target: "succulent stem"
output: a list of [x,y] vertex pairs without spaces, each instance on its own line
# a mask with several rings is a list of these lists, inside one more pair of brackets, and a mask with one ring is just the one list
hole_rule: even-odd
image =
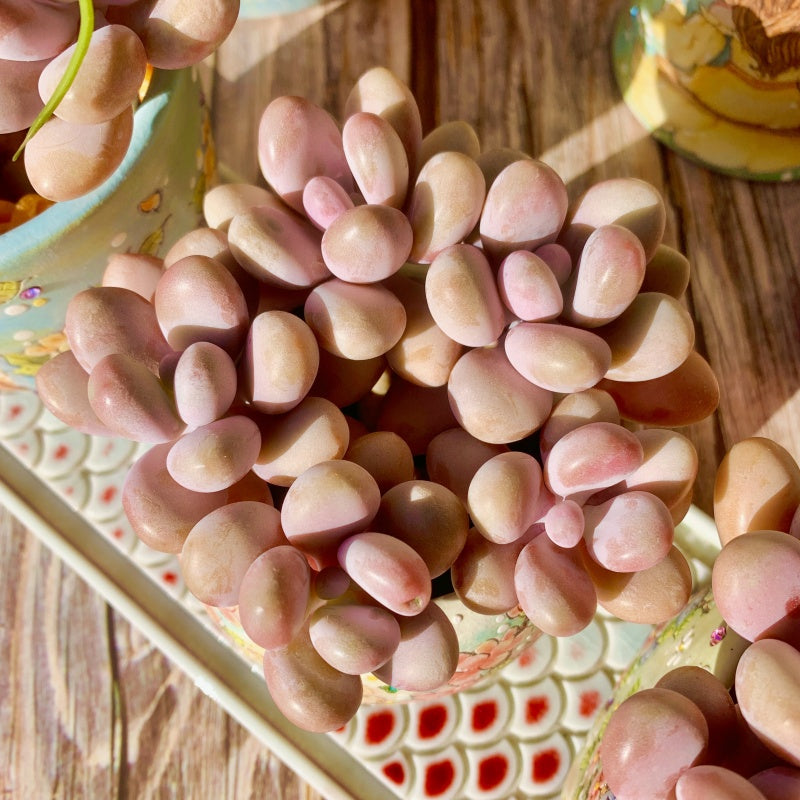
[[47,122],[70,88],[76,76],[86,54],[94,28],[94,15],[93,0],[79,0],[80,23],[76,46],[63,75],[52,95],[30,127],[22,143],[11,160],[16,161],[27,143],[43,125]]

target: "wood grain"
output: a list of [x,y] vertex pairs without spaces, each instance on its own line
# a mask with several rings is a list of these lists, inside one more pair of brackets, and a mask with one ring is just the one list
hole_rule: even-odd
[[[747,435],[771,435],[800,459],[800,233],[800,185],[755,185],[713,174],[666,151],[647,136],[620,99],[610,66],[611,26],[624,1],[545,0],[334,0],[285,17],[242,21],[214,59],[209,83],[217,148],[223,175],[261,183],[255,152],[258,118],[270,99],[282,93],[302,94],[339,116],[352,83],[367,67],[383,63],[409,83],[418,100],[425,131],[444,121],[463,118],[474,126],[484,147],[511,146],[541,157],[563,176],[573,197],[601,178],[630,174],[650,181],[664,193],[668,208],[667,241],[687,253],[694,271],[686,302],[696,320],[698,347],[718,374],[723,400],[714,418],[686,430],[700,452],[701,468],[695,500],[710,512],[715,468],[727,447]],[[320,796],[207,698],[174,666],[6,513],[0,513],[0,798],[186,798],[319,800]]]
[[112,640],[109,635],[109,611],[100,598],[3,510],[0,516],[0,556],[5,578],[0,589],[0,650],[8,656],[0,675],[0,777],[3,794],[13,798],[100,796],[114,794],[120,765],[119,734],[116,728],[113,700]]
[[17,800],[119,798],[150,798],[182,800],[281,798],[288,800],[318,800],[319,796],[204,694],[135,629],[103,603],[100,597],[0,506],[0,559],[5,575],[0,592],[0,799]]

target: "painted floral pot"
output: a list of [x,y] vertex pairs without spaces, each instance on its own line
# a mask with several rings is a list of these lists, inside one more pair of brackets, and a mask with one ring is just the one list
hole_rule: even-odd
[[[465,689],[478,687],[492,677],[495,672],[514,660],[542,634],[519,609],[501,615],[483,615],[470,610],[453,593],[434,600],[450,619],[458,636],[460,653],[457,671],[446,685],[430,692],[413,692],[397,689],[387,685],[371,674],[363,676],[364,692],[363,703],[371,705],[401,703],[447,695]],[[241,625],[236,608],[220,608],[206,607],[208,614],[224,640],[257,668],[261,668],[264,650],[249,640]]]
[[790,180],[800,177],[800,68],[795,55],[800,44],[800,12],[790,3],[728,2],[724,0],[639,0],[618,17],[611,47],[616,78],[626,104],[657,140],[686,157],[716,171],[751,180]]
[[637,691],[653,687],[663,675],[675,668],[691,665],[707,669],[729,687],[733,685],[736,667],[740,657],[750,643],[726,626],[714,602],[710,589],[704,588],[696,594],[681,613],[669,622],[655,628],[626,672],[622,675],[604,709],[598,716],[588,736],[583,750],[577,754],[566,780],[562,796],[582,800],[613,800],[613,795],[604,781],[599,755],[599,749],[604,730],[614,710],[626,699]]
[[135,112],[132,141],[123,163],[105,183],[84,197],[57,203],[24,224],[0,236],[0,388],[34,388],[34,376],[41,365],[68,346],[62,332],[67,304],[75,292],[99,283],[110,254],[121,252],[141,252],[161,256],[182,234],[198,226],[202,218],[202,198],[214,167],[214,152],[210,134],[210,119],[196,70],[155,72],[147,96]]

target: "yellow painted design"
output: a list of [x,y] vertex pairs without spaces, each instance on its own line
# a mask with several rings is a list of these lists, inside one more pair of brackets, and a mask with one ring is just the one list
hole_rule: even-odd
[[142,242],[138,249],[138,253],[156,256],[165,238],[165,227],[171,216],[169,214],[163,221],[160,226],[151,232]]
[[49,353],[54,354],[67,350],[69,347],[67,339],[63,332],[54,332],[43,337],[39,340],[39,344],[43,347],[47,349]]
[[629,54],[631,70],[623,84],[624,99],[648,128],[665,136],[668,144],[708,165],[736,174],[759,176],[788,177],[800,168],[800,86],[797,82],[800,67],[795,66],[777,76],[770,75],[741,41],[733,17],[730,3],[717,0],[689,14],[681,0],[668,0],[653,14],[645,4],[641,20],[641,39]]
[[648,34],[656,50],[664,54],[675,67],[682,71],[689,72],[699,65],[705,64],[715,59],[724,49],[728,38],[701,14],[684,17],[682,11],[667,2],[660,13],[652,17],[651,25],[648,30]]
[[23,376],[35,376],[42,365],[49,360],[50,355],[30,356],[22,354],[6,354],[5,357],[10,366],[14,369],[14,373]]
[[198,173],[193,192],[193,202],[198,212],[202,211],[203,199],[208,188],[216,183],[216,151],[211,124],[210,115],[207,108],[202,107],[201,136],[201,145],[196,152],[196,160]]
[[4,303],[16,297],[21,287],[21,281],[0,281],[0,303]]
[[723,68],[701,64],[696,68],[686,83],[687,89],[707,108],[732,121],[781,129],[800,127],[800,88],[795,84],[780,84],[756,79],[738,73],[731,68]]

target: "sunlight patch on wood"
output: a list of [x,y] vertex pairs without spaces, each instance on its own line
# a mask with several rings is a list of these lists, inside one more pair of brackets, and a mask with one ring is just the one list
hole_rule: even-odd
[[536,157],[557,171],[561,178],[567,183],[628,148],[633,144],[649,136],[649,132],[637,122],[623,101],[619,102],[578,130],[565,137],[555,145],[545,150]]

